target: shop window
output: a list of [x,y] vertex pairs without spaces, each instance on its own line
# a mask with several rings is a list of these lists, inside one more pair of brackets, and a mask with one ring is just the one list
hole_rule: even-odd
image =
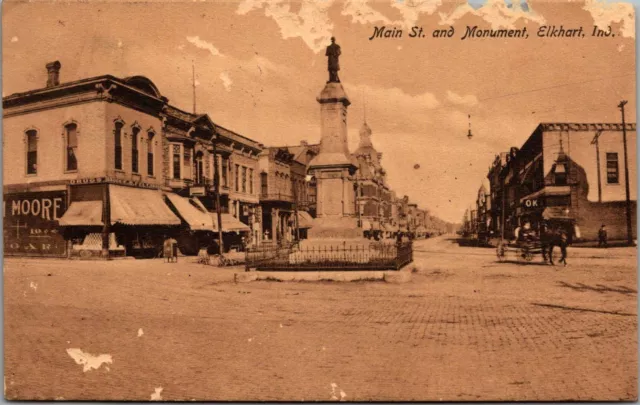
[[77,124],[73,123],[65,125],[66,158],[66,171],[76,171],[78,167],[77,154],[78,143],[77,132]]
[[606,153],[607,175],[607,184],[619,184],[619,172],[618,153]]
[[27,154],[26,158],[27,166],[27,175],[37,175],[37,153],[38,135],[36,130],[30,130],[26,132]]

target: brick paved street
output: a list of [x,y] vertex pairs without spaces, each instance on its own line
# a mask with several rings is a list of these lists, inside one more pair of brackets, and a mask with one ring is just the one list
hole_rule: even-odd
[[[5,263],[5,396],[10,399],[149,399],[158,387],[164,400],[461,400],[635,400],[637,396],[637,286],[635,249],[571,249],[568,268],[537,264],[497,263],[493,249],[461,247],[442,237],[416,243],[416,272],[409,283],[357,282],[232,283],[234,269],[222,269],[193,264],[193,258],[185,258],[177,265],[156,260],[97,262],[9,259]],[[71,347],[93,355],[110,354],[113,362],[85,372],[66,352]]]

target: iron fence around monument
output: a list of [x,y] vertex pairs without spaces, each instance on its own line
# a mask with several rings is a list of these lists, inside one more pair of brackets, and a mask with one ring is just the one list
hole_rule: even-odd
[[247,249],[245,253],[245,271],[255,270],[290,271],[308,271],[319,270],[324,271],[331,270],[335,271],[360,270],[398,270],[405,266],[413,261],[413,247],[411,241],[398,244],[372,243],[368,245],[351,246],[337,244],[331,245],[306,247],[295,244],[287,246],[261,246]]

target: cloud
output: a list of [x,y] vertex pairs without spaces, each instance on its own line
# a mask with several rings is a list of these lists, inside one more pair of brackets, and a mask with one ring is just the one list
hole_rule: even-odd
[[219,77],[222,82],[223,85],[228,92],[231,91],[231,86],[233,82],[227,72],[222,72]]
[[404,21],[404,25],[408,27],[415,26],[421,14],[432,15],[442,4],[442,0],[391,0],[392,7],[396,8],[402,14]]
[[455,93],[447,89],[447,94],[446,99],[450,102],[457,105],[470,106],[474,106],[478,104],[478,98],[474,95],[468,95],[462,96]]
[[440,13],[440,25],[454,25],[456,21],[469,14],[480,17],[489,23],[493,29],[498,29],[503,28],[510,29],[515,28],[515,23],[521,19],[541,24],[545,24],[545,19],[540,15],[534,12],[525,2],[523,7],[522,2],[513,1],[510,5],[504,0],[487,0],[481,7],[474,7],[468,3],[463,4],[459,6],[450,14]]
[[370,7],[367,0],[348,0],[344,3],[344,7],[341,13],[342,15],[351,17],[353,23],[368,24],[372,23],[393,24],[393,22],[381,13]]
[[582,8],[590,13],[594,20],[594,24],[606,31],[609,25],[617,23],[622,24],[619,31],[624,37],[635,38],[635,15],[633,5],[629,3],[611,2],[600,0],[586,0],[585,6]]
[[13,43],[18,42],[18,40],[19,40],[17,36],[13,36],[11,39],[12,44]]
[[219,51],[213,44],[206,41],[200,39],[199,36],[187,36],[186,38],[188,42],[189,42],[199,48],[207,50],[214,56],[223,56]]
[[334,26],[331,22],[328,14],[328,10],[333,3],[332,0],[319,1],[313,0],[301,0],[300,6],[297,12],[291,10],[291,2],[284,0],[265,1],[261,0],[243,0],[236,10],[237,14],[244,15],[252,11],[257,10],[264,9],[264,15],[271,18],[278,24],[283,39],[294,38],[299,38],[303,40],[308,47],[316,53],[324,49],[329,41]]

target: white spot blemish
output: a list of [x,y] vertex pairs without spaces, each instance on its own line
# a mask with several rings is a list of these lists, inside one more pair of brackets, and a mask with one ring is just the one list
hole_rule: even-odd
[[322,349],[324,351],[327,349],[323,346]]
[[330,400],[336,400],[338,399],[336,395],[336,388],[338,388],[337,384],[335,383],[331,383],[331,395]]
[[[95,356],[84,352],[78,348],[71,348],[66,350],[68,354],[76,363],[76,364],[83,365],[83,371],[86,372],[93,369],[97,369],[101,367],[103,363],[106,364],[113,364],[112,356],[108,354],[102,354]],[[110,370],[106,367],[108,372]]]
[[117,46],[120,48],[123,46],[123,42],[120,40],[118,40]]
[[142,327],[141,329],[140,327],[137,333],[137,336],[140,337],[144,334],[143,331]]
[[248,338],[247,340],[248,342],[252,342],[253,338]]
[[346,394],[343,390],[340,390],[340,401],[344,401],[347,395]]
[[162,400],[161,393],[163,390],[163,388],[161,387],[157,387],[156,389],[155,387],[155,392],[151,394],[150,400],[153,401],[160,401]]
[[37,291],[38,286],[37,283],[33,282],[30,283],[30,288],[31,288],[35,291]]
[[13,43],[18,42],[18,40],[19,40],[17,36],[13,36],[11,39],[12,44]]
[[401,46],[397,46],[397,50],[401,50],[404,48]]
[[283,325],[282,324],[278,325],[281,327],[279,328],[283,328]]
[[618,52],[622,52],[625,47],[625,45],[623,44],[619,44],[617,48]]

